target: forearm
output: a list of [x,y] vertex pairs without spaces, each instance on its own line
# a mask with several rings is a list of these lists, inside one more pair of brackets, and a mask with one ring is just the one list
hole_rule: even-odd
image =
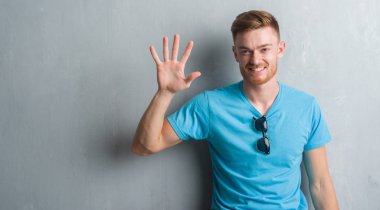
[[327,177],[317,182],[313,183],[310,184],[310,190],[314,206],[316,210],[335,210],[339,209],[337,200],[335,192],[332,181],[330,176]]
[[132,147],[132,151],[138,152],[137,148],[142,146],[151,153],[157,152],[160,142],[160,137],[163,124],[166,112],[174,96],[174,94],[167,91],[158,91],[153,98],[147,109],[141,119],[135,134],[133,143]]

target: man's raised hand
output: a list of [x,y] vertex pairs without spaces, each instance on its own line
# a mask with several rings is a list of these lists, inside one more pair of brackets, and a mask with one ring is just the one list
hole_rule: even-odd
[[163,39],[163,56],[164,60],[161,61],[154,47],[150,45],[150,51],[155,62],[157,67],[157,77],[159,90],[164,91],[168,91],[173,94],[177,92],[185,89],[189,87],[193,81],[202,74],[198,71],[190,73],[186,78],[184,72],[185,65],[190,55],[193,46],[193,42],[191,41],[188,43],[182,57],[178,62],[177,57],[178,57],[179,41],[179,36],[177,33],[174,37],[171,59],[169,56],[168,38],[165,36]]

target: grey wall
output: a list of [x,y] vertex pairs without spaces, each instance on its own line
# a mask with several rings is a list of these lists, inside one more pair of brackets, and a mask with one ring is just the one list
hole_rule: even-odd
[[[188,99],[203,90],[217,87],[237,81],[241,78],[231,53],[232,42],[229,28],[232,21],[238,13],[252,9],[264,9],[273,13],[279,20],[282,30],[282,37],[287,43],[286,53],[280,64],[279,72],[281,81],[315,95],[320,103],[334,140],[327,146],[330,170],[336,189],[341,209],[380,209],[380,139],[379,135],[380,125],[380,24],[379,3],[375,0],[351,1],[248,1],[244,0],[226,1],[208,0],[180,1],[70,0],[62,1],[40,0],[0,0],[0,210],[15,210],[120,209],[144,210],[149,209],[206,209],[210,205],[211,187],[211,175],[207,142],[188,142],[149,157],[138,157],[128,151],[138,122],[156,89],[155,67],[147,46],[153,44],[160,50],[162,35],[172,35],[177,32],[181,34],[182,50],[189,39],[194,40],[195,45],[187,67],[188,71],[201,70],[203,74],[190,89],[177,95],[169,111],[173,112]],[[307,191],[305,183],[303,189]]]

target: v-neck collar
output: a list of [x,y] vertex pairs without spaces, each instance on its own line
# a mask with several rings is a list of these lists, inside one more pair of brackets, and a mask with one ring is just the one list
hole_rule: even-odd
[[[253,113],[256,118],[259,118],[263,116],[250,102],[246,95],[245,94],[243,88],[243,80],[242,80],[239,85],[239,90],[245,103]],[[277,82],[279,86],[279,91],[273,103],[269,108],[266,114],[265,114],[268,118],[273,113],[278,104],[281,99],[282,93],[282,89],[283,89],[282,85],[278,80]]]

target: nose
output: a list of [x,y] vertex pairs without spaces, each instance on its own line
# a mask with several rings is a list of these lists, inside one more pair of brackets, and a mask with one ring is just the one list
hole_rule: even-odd
[[261,55],[260,57],[259,53],[253,52],[250,57],[250,63],[254,65],[258,65],[259,64],[261,60]]

